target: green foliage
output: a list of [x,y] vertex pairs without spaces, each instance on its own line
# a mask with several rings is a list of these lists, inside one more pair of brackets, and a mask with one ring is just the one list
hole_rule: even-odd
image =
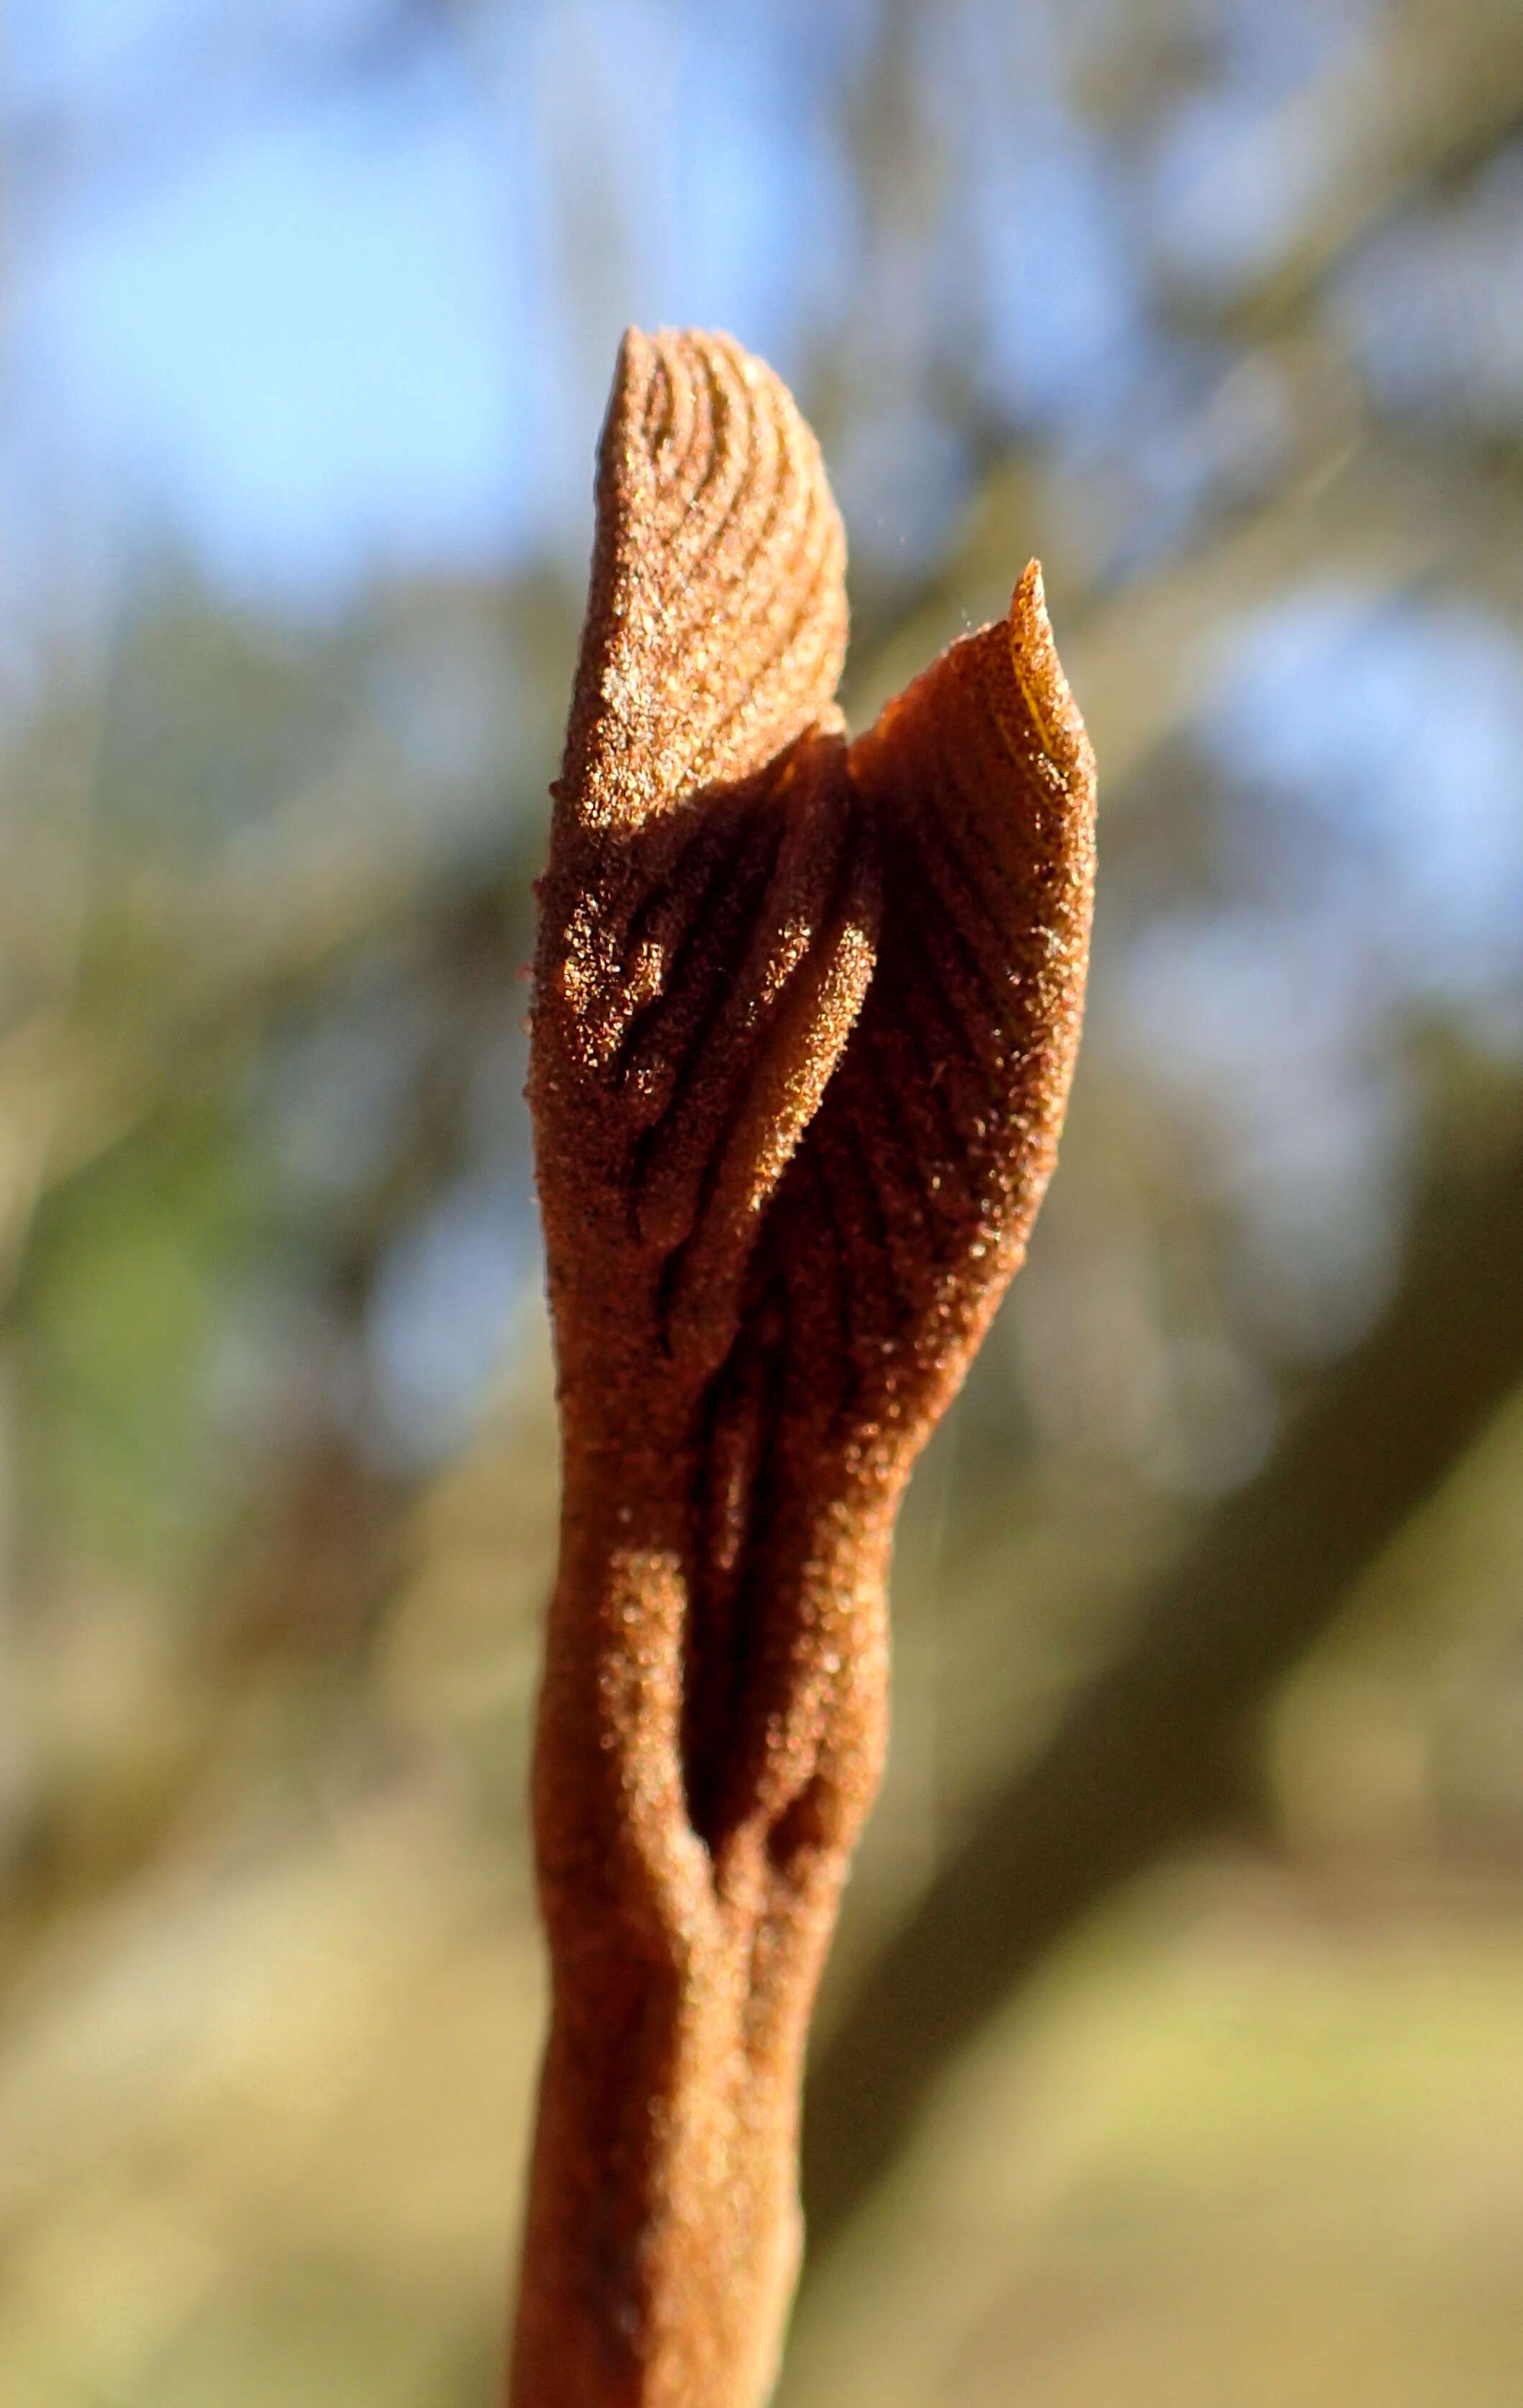
[[18,1305],[22,1339],[24,1503],[31,1529],[57,1533],[69,1553],[94,1555],[159,1580],[183,1581],[229,1505],[231,1469],[210,1407],[211,1372],[231,1302],[271,1252],[270,1203],[238,1135],[232,1099],[223,1094],[133,1135],[69,1185],[41,1218]]

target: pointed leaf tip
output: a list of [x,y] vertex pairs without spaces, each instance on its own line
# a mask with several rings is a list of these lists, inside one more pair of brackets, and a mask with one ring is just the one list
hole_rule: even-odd
[[1012,668],[1044,752],[1069,792],[1093,810],[1095,767],[1093,752],[1060,661],[1047,607],[1040,561],[1031,559],[1014,587],[1008,621]]

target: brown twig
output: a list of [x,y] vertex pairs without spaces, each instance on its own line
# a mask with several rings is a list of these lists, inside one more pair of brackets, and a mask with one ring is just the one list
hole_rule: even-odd
[[812,438],[779,380],[724,337],[627,337],[601,443],[592,591],[541,900],[530,1080],[564,1430],[563,1548],[550,1624],[533,1784],[538,1866],[554,1977],[510,2387],[519,2408],[755,2408],[770,2387],[799,2254],[796,2147],[805,2029],[851,1850],[877,1784],[886,1729],[886,1572],[895,1512],[912,1460],[957,1383],[1023,1249],[1053,1161],[1080,1024],[1092,876],[1093,763],[1055,653],[1033,564],[1007,620],[955,645],[851,747],[832,700],[845,646],[844,542]]

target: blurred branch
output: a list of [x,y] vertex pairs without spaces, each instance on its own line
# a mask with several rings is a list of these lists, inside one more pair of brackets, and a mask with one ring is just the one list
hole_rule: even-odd
[[1352,1583],[1449,1470],[1523,1375],[1523,1143],[1437,1191],[1420,1218],[1402,1284],[1383,1324],[1313,1398],[1264,1474],[1220,1510],[1186,1562],[1144,1608],[1125,1655],[1079,1698],[1050,1745],[993,1796],[970,1838],[865,1975],[808,2088],[803,2155],[805,2206],[815,2248],[847,2222],[901,2148],[943,2067],[1010,1992],[1107,1893],[1165,1854],[1202,1838],[1242,1806],[1244,1728],[1281,1679],[1334,1617]]
[[1223,635],[1308,580],[1361,589],[1374,600],[1415,581],[1458,581],[1516,615],[1523,614],[1523,492],[1516,477],[1468,461],[1461,469],[1419,447],[1372,441],[1300,479],[1265,510],[1221,523],[1199,552],[1165,568],[1143,588],[1122,589],[1082,616],[1067,639],[1075,679],[1110,784],[1119,785],[1199,707],[1224,664]]
[[1515,0],[1463,0],[1437,8],[1428,0],[1410,0],[1378,16],[1368,32],[1335,55],[1326,69],[1266,112],[1234,148],[1230,179],[1241,189],[1282,186],[1289,162],[1302,184],[1303,199],[1281,236],[1274,259],[1258,277],[1235,289],[1222,316],[1252,327],[1281,318],[1307,297],[1340,258],[1411,201],[1419,189],[1477,163],[1523,119],[1523,33]]
[[[1151,752],[1175,734],[1209,692],[1223,662],[1222,644],[1248,616],[1311,579],[1366,590],[1373,599],[1418,580],[1456,580],[1515,618],[1523,617],[1523,487],[1515,474],[1387,437],[1328,453],[1257,509],[1209,521],[1197,546],[1074,609],[1062,624],[1065,656],[1103,768],[1101,800],[1116,795]],[[1031,520],[1031,494],[1018,476],[989,480],[969,535],[928,595],[873,658],[852,700],[859,724],[904,681],[906,665],[948,638],[953,622],[1002,615],[1013,574],[1045,529]],[[1061,592],[1061,568],[1049,581]]]
[[[136,967],[130,983],[114,977],[96,994],[89,979],[0,1038],[0,1294],[16,1265],[32,1217],[49,1189],[81,1170],[166,1101],[194,1084],[195,1067],[231,1042],[252,1036],[265,1013],[292,996],[346,951],[394,926],[416,935],[448,927],[456,896],[422,842],[367,799],[386,791],[377,767],[362,748],[329,778],[305,790],[266,824],[259,870],[237,854],[196,878],[163,876],[116,897]],[[488,874],[509,875],[511,864],[498,861]]]

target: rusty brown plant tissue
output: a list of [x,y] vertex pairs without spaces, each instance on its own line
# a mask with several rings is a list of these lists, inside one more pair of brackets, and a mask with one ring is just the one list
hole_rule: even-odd
[[1034,563],[1017,582],[1008,619],[955,643],[854,742],[833,700],[847,638],[843,536],[813,438],[779,379],[723,335],[625,337],[600,447],[591,592],[539,907],[530,1080],[563,1431],[563,1530],[538,1727],[532,1810],[553,1981],[510,2385],[513,2408],[759,2408],[772,2386],[801,2247],[796,2153],[806,2028],[851,1853],[879,1781],[887,1725],[886,1579],[893,1526],[908,1474],[1018,1266],[1052,1166],[1079,1035],[1093,887],[1093,757],[1058,664]]

